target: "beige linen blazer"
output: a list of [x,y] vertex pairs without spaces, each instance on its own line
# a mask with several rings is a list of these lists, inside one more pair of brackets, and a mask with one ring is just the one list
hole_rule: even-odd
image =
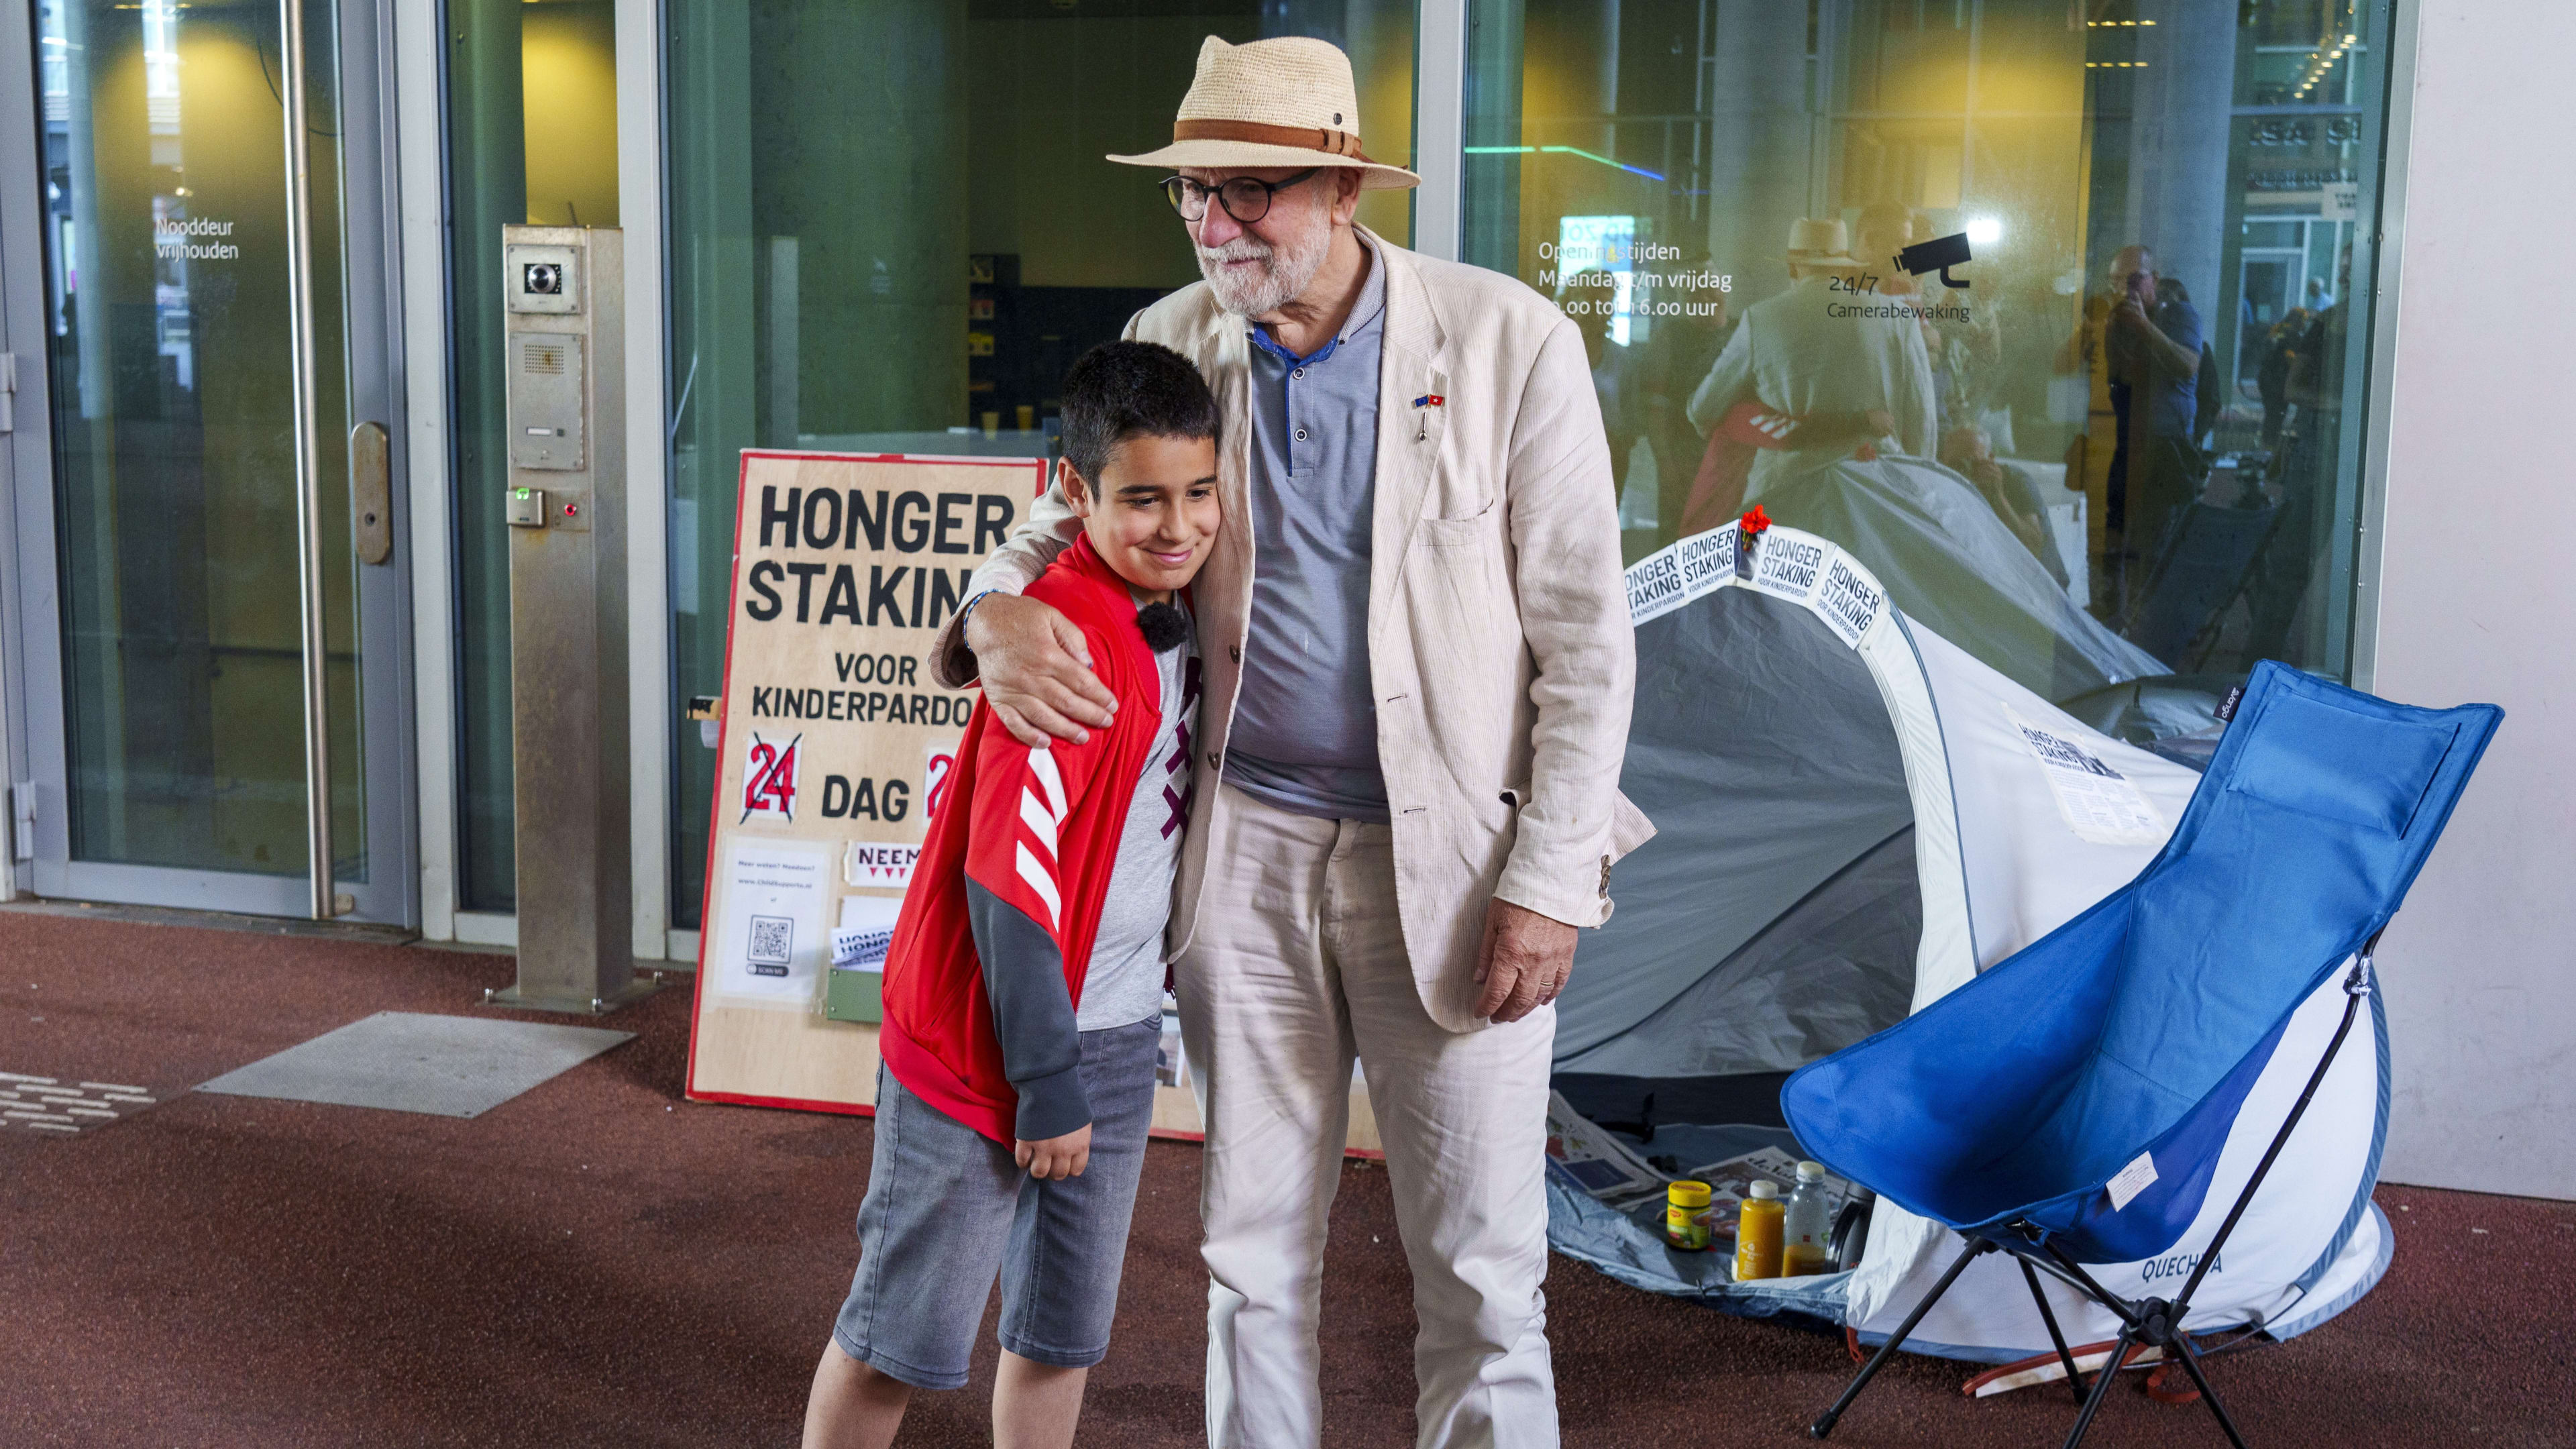
[[[1404,940],[1425,1010],[1449,1031],[1476,1030],[1474,971],[1488,899],[1497,896],[1568,924],[1596,927],[1610,915],[1609,867],[1653,830],[1616,789],[1630,718],[1635,666],[1609,452],[1582,341],[1574,325],[1534,290],[1495,272],[1415,255],[1361,231],[1386,282],[1367,638]],[[1177,956],[1195,935],[1214,812],[1227,807],[1217,785],[1238,687],[1255,571],[1247,488],[1251,430],[1247,322],[1222,311],[1204,282],[1166,297],[1131,320],[1126,335],[1166,345],[1195,361],[1215,389],[1223,420],[1218,465],[1225,524],[1192,591],[1205,664],[1199,784],[1181,863],[1169,944]],[[1051,489],[975,577],[974,590],[1023,587],[1080,531],[1059,491]],[[942,683],[962,688],[974,670],[953,620],[932,651]]]

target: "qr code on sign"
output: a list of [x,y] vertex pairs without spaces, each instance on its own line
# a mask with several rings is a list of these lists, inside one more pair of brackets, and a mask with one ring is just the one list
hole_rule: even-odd
[[768,976],[786,976],[792,958],[794,925],[792,918],[754,915],[750,918],[747,960],[752,974]]

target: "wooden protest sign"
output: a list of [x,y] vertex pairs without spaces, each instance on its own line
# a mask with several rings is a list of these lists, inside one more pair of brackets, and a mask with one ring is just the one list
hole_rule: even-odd
[[873,1104],[876,1068],[875,987],[909,873],[975,700],[972,692],[943,690],[929,677],[928,646],[964,599],[971,573],[1022,517],[1046,479],[1043,459],[905,457],[745,451],[741,464],[717,781],[712,810],[688,1092],[694,1098],[850,1111]]
[[[976,699],[972,692],[941,689],[930,677],[930,643],[964,600],[972,572],[1008,535],[1046,483],[1044,460],[748,451],[742,454],[716,786],[712,809],[687,1092],[691,1099],[858,1113],[872,1111],[878,1066],[876,988],[904,891]],[[1171,1029],[1154,1119],[1158,1134],[1196,1136],[1201,1124]],[[1354,1091],[1352,1145],[1366,1151],[1378,1145],[1363,1092]]]

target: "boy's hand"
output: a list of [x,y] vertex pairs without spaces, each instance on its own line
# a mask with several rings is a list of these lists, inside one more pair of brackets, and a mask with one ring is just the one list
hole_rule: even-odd
[[1087,1166],[1092,1128],[1088,1123],[1074,1132],[1053,1138],[1036,1141],[1015,1141],[1014,1156],[1016,1163],[1038,1179],[1066,1179],[1082,1174]]

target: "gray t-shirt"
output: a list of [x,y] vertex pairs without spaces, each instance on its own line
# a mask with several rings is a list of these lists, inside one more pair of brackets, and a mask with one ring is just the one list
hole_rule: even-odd
[[1200,689],[1200,659],[1193,637],[1158,655],[1162,716],[1156,739],[1134,790],[1102,908],[1077,1017],[1078,1030],[1091,1031],[1126,1026],[1161,1017],[1165,978],[1164,942],[1193,781],[1191,746]]
[[1378,409],[1385,302],[1384,264],[1372,254],[1363,291],[1336,337],[1312,354],[1296,358],[1251,323],[1249,497],[1254,549],[1254,584],[1238,692],[1224,760],[1224,780],[1275,807],[1313,817],[1386,824],[1390,817],[1379,759],[1367,640]]

